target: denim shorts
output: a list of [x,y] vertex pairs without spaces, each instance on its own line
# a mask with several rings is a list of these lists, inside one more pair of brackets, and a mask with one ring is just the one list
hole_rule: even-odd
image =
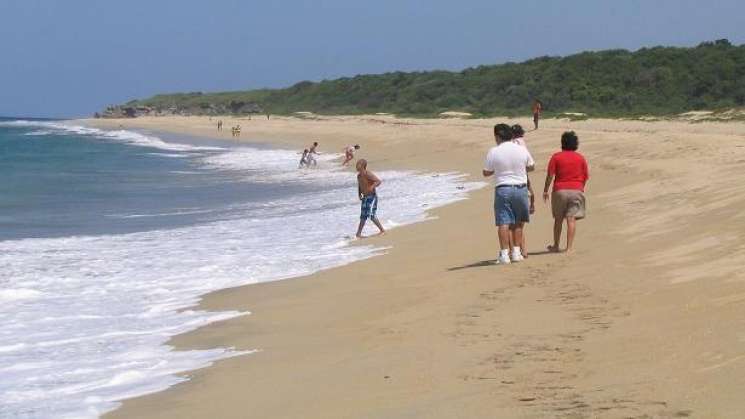
[[495,223],[497,226],[502,225],[511,225],[520,223],[529,222],[530,215],[528,190],[526,186],[518,187],[506,186],[508,187],[499,187],[495,188],[494,206]]

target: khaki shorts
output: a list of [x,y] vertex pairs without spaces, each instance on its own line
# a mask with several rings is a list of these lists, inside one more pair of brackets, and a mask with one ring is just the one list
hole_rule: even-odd
[[552,192],[551,202],[553,218],[558,219],[562,219],[568,217],[573,217],[576,219],[581,219],[585,217],[586,213],[586,202],[583,192],[578,190],[561,190]]

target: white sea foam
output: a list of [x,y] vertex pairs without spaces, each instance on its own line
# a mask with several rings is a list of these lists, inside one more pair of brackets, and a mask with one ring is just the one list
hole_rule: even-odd
[[82,126],[71,122],[31,121],[21,120],[0,122],[0,126],[21,127],[37,127],[42,129],[27,133],[24,135],[48,135],[57,132],[75,134],[110,140],[131,145],[154,148],[162,150],[187,152],[190,151],[216,151],[225,150],[224,148],[211,146],[199,146],[187,144],[173,143],[164,141],[158,137],[128,130],[105,130]]
[[[324,186],[320,192],[287,197],[269,202],[249,202],[233,205],[231,211],[239,216],[188,227],[116,235],[14,240],[0,243],[0,417],[37,417],[74,418],[95,417],[116,407],[118,400],[164,389],[186,379],[175,374],[209,365],[216,360],[246,353],[228,348],[197,351],[174,351],[166,343],[170,337],[209,323],[247,314],[236,312],[207,312],[187,308],[199,302],[199,296],[217,289],[300,276],[381,254],[386,250],[368,245],[350,246],[347,237],[355,231],[358,211],[354,173],[329,169],[333,155],[320,155],[319,169],[297,170],[298,155],[295,151],[242,148],[212,148],[193,157],[196,164],[219,171],[233,172],[252,182],[306,182]],[[467,182],[458,174],[420,174],[403,171],[380,171],[381,179],[379,216],[386,226],[393,227],[427,219],[426,210],[465,198],[467,192],[484,184]],[[204,151],[203,147],[168,143],[158,138],[125,131],[108,132],[82,127],[49,126],[44,129],[60,129],[107,140],[179,152]],[[143,214],[116,214],[123,217]]]
[[49,135],[53,133],[53,131],[47,130],[37,130],[29,132],[23,135],[27,136],[40,136]]
[[160,217],[164,217],[176,215],[188,215],[203,214],[207,214],[213,211],[209,209],[189,208],[183,208],[176,211],[163,213],[139,214],[108,214],[105,216],[112,218],[120,218],[124,219],[131,218],[141,218]]

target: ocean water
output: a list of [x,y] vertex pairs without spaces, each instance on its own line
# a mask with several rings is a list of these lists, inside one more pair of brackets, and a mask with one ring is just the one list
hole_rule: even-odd
[[[202,311],[194,308],[201,295],[219,289],[299,276],[382,254],[386,250],[368,245],[350,245],[359,212],[354,173],[337,169],[336,155],[322,154],[317,170],[297,170],[298,151],[120,130],[107,131],[79,126],[74,122],[0,119],[0,418],[90,418],[115,408],[119,400],[164,389],[186,379],[175,374],[199,368],[230,356],[250,356],[250,352],[224,348],[195,351],[176,351],[166,344],[169,338],[209,323],[251,313]],[[427,210],[466,198],[467,192],[481,186],[454,173],[433,174],[382,170],[379,216],[388,228],[428,219]]]

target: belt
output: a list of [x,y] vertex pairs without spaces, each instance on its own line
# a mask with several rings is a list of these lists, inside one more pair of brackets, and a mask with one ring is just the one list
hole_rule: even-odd
[[516,185],[506,184],[502,184],[495,187],[498,188],[503,188],[507,187],[512,188],[517,188],[519,189],[524,188],[528,185],[526,184],[520,184]]

